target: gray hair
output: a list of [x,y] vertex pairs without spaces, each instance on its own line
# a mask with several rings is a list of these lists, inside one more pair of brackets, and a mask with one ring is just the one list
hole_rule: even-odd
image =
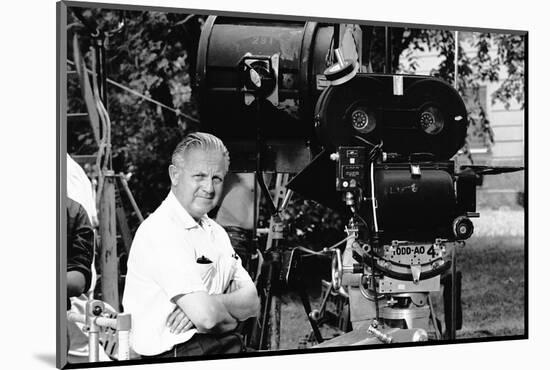
[[182,162],[185,154],[189,149],[201,149],[207,151],[212,150],[221,152],[226,161],[226,171],[228,170],[230,161],[228,150],[222,141],[214,135],[202,132],[195,132],[185,136],[181,142],[176,147],[172,155],[172,164],[175,165]]

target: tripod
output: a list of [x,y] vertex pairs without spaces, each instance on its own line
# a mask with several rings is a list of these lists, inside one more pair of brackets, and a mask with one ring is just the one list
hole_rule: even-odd
[[264,251],[264,261],[260,275],[257,280],[256,284],[261,303],[260,314],[252,328],[248,345],[259,350],[279,349],[280,337],[281,303],[279,297],[281,285],[281,276],[284,248],[282,243],[283,237],[283,223],[280,215],[286,207],[292,195],[292,191],[285,188],[288,182],[289,174],[278,173],[276,177],[275,194],[273,199],[260,173],[257,180],[266,198],[272,211],[267,232],[267,239]]

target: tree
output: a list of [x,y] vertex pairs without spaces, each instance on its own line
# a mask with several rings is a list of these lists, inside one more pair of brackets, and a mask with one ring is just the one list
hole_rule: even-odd
[[[128,175],[130,187],[142,211],[146,215],[154,210],[166,195],[169,185],[167,170],[172,150],[186,132],[196,125],[198,114],[192,88],[197,48],[202,17],[184,14],[143,11],[121,11],[106,9],[91,9],[69,8],[69,24],[87,22],[96,26],[98,30],[105,33],[106,62],[108,78],[142,95],[162,104],[166,108],[108,83],[108,108],[112,124],[113,169]],[[76,154],[91,154],[98,150],[89,128],[81,126],[70,126],[68,138],[68,152]],[[76,80],[69,80],[68,92],[70,113],[86,111]],[[93,41],[90,30],[82,27],[69,27],[69,41],[73,32],[79,32],[81,50],[91,66],[90,47]],[[120,32],[110,33],[121,21],[124,25]],[[72,56],[71,44],[67,55]],[[76,14],[82,15],[77,20]]]

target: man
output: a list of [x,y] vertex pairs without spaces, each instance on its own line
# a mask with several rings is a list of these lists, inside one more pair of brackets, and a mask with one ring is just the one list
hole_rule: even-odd
[[194,133],[185,137],[174,150],[169,171],[171,190],[162,204],[139,227],[134,238],[128,260],[128,269],[123,299],[124,311],[132,315],[131,347],[143,357],[176,357],[241,352],[243,348],[240,337],[232,332],[239,322],[255,315],[259,308],[259,301],[255,287],[230,244],[229,238],[223,228],[208,217],[207,213],[215,207],[221,196],[224,178],[229,168],[229,155],[223,143],[213,135],[202,133]]

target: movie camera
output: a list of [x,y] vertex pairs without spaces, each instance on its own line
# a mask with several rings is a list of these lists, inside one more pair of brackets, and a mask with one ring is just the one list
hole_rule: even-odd
[[[354,328],[374,321],[395,328],[428,330],[431,313],[430,292],[440,291],[441,277],[452,267],[451,250],[473,235],[472,217],[477,217],[475,196],[476,176],[473,171],[456,171],[453,156],[463,146],[466,135],[467,115],[463,101],[451,86],[435,78],[414,76],[359,74],[346,84],[328,87],[320,96],[315,111],[315,126],[324,150],[288,186],[308,197],[349,215],[348,238],[344,252],[335,251],[332,264],[332,281],[334,290],[345,285],[350,300],[351,320]],[[330,170],[336,177],[332,184],[319,180]],[[312,179],[320,185],[313,188],[305,185]]]
[[[480,216],[476,211],[476,182],[479,175],[473,167],[459,168],[454,158],[465,142],[468,120],[465,104],[453,87],[439,79],[427,76],[362,73],[362,32],[360,26],[297,21],[274,21],[210,16],[204,25],[198,50],[197,77],[202,128],[212,132],[224,140],[232,155],[231,170],[235,172],[267,171],[297,173],[286,187],[341,213],[349,219],[344,249],[332,248],[332,290],[349,296],[351,324],[354,330],[368,327],[364,332],[379,343],[393,340],[385,328],[410,330],[406,341],[426,340],[430,319],[438,332],[429,293],[441,290],[442,276],[452,275],[453,289],[446,306],[446,322],[453,330],[460,326],[459,292],[452,259],[455,248],[471,236],[474,230],[471,218]],[[309,318],[320,342],[314,313],[309,309]],[[337,344],[368,343],[355,338]]]

